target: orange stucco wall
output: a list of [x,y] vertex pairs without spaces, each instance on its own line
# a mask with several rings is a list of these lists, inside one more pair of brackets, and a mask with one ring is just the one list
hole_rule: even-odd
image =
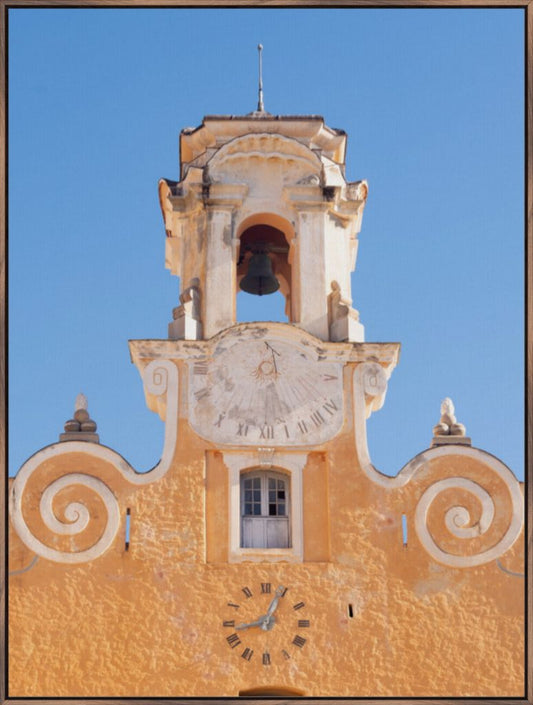
[[[75,483],[59,492],[53,506],[59,518],[69,502],[84,502],[92,518],[79,537],[59,536],[45,527],[38,508],[42,491],[53,479],[74,472],[102,479],[118,501],[121,523],[108,550],[90,561],[72,564],[47,559],[25,546],[11,525],[9,553],[9,692],[10,696],[234,696],[257,687],[314,696],[522,696],[524,688],[524,596],[522,536],[496,561],[460,568],[442,564],[425,550],[414,527],[416,505],[425,489],[438,478],[467,477],[483,485],[494,500],[495,517],[488,531],[463,543],[446,531],[443,517],[449,505],[468,505],[474,525],[482,509],[463,489],[449,489],[434,501],[427,519],[429,531],[450,551],[472,556],[495,543],[508,526],[511,509],[504,482],[479,458],[452,455],[427,460],[409,483],[396,489],[380,487],[362,471],[357,459],[351,404],[347,404],[344,428],[338,437],[309,453],[302,474],[303,518],[303,561],[228,560],[230,528],[229,475],[222,452],[190,430],[186,415],[180,418],[176,449],[168,473],[156,482],[134,486],[110,463],[80,452],[51,457],[40,465],[25,486],[23,508],[28,527],[45,543],[67,553],[85,549],[101,534],[106,521],[106,504],[87,488]],[[236,631],[223,622],[249,622],[264,614],[278,586],[288,587],[275,613],[277,623],[270,632],[255,628],[239,631],[240,644],[233,649],[227,638]],[[131,520],[130,545],[125,547],[125,515],[129,507]],[[403,542],[402,514],[407,517],[407,546]],[[292,643],[297,635],[306,640],[302,647]],[[261,593],[261,583],[270,584],[270,593]]]

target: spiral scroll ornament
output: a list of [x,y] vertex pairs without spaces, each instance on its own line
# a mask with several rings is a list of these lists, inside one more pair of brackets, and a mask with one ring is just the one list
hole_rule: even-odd
[[381,365],[377,363],[367,363],[361,366],[361,376],[362,384],[365,395],[372,397],[378,397],[384,394],[387,389],[387,377],[385,371]]
[[97,442],[87,442],[66,438],[61,442],[46,447],[36,453],[21,467],[12,485],[10,497],[10,513],[14,528],[26,546],[43,558],[58,562],[74,564],[92,560],[102,555],[112,544],[119,530],[121,513],[117,497],[110,487],[100,478],[80,472],[68,472],[49,483],[42,492],[38,508],[39,518],[47,529],[57,536],[79,537],[81,546],[95,518],[91,516],[89,506],[81,499],[69,502],[59,518],[54,510],[54,504],[58,499],[60,493],[74,486],[85,488],[84,493],[94,493],[105,508],[105,521],[101,534],[90,547],[77,550],[60,550],[46,544],[32,532],[24,516],[23,501],[29,481],[34,482],[43,464],[56,457],[75,453],[88,456],[111,465],[120,477],[137,486],[149,484],[160,479],[168,472],[176,447],[178,419],[178,369],[172,361],[163,359],[149,362],[143,372],[143,380],[147,393],[152,396],[156,410],[165,421],[165,438],[161,459],[150,472],[137,472],[121,455]]
[[102,481],[92,476],[80,473],[71,473],[55,480],[45,489],[41,497],[39,508],[41,517],[46,527],[56,534],[82,537],[91,520],[90,512],[83,500],[69,503],[65,508],[61,519],[56,516],[53,507],[53,503],[60,492],[69,487],[75,486],[83,486],[97,495],[104,505],[106,513],[106,520],[103,532],[93,545],[83,550],[68,552],[59,550],[45,544],[31,532],[24,518],[22,507],[23,492],[15,482],[11,497],[11,517],[17,533],[27,546],[37,554],[52,561],[67,563],[79,563],[89,561],[99,556],[106,551],[114,540],[120,524],[120,514],[118,502],[110,488]]
[[[469,567],[485,564],[499,557],[509,549],[520,533],[523,520],[523,499],[518,483],[513,477],[502,477],[505,473],[499,473],[501,478],[505,480],[511,499],[511,514],[507,529],[495,544],[486,549],[472,555],[452,553],[439,546],[437,540],[431,533],[428,527],[428,515],[434,500],[447,490],[462,490],[472,496],[472,500],[479,503],[482,512],[474,523],[468,506],[454,505],[445,510],[444,521],[447,530],[451,536],[464,541],[485,535],[493,525],[496,518],[495,504],[489,492],[477,482],[464,477],[452,477],[439,480],[426,489],[418,502],[415,513],[415,527],[419,538],[426,551],[438,562],[455,567]],[[501,469],[507,470],[501,463]]]

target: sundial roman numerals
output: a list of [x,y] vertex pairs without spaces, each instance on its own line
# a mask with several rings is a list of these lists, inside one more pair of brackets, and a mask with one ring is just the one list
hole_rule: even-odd
[[343,416],[343,361],[325,354],[318,348],[318,359],[304,341],[291,340],[274,330],[267,338],[245,330],[242,335],[222,337],[212,349],[195,348],[194,357],[188,364],[190,379],[188,387],[189,403],[189,419],[191,426],[201,437],[223,445],[251,446],[256,444],[268,446],[295,446],[321,443],[337,434],[342,426]]
[[298,428],[302,434],[304,434],[308,432],[308,428],[306,423],[302,420],[299,420],[297,426],[298,424]]
[[195,375],[207,375],[208,371],[208,366],[207,362],[196,362],[193,367],[193,371]]
[[265,424],[265,425],[259,428],[260,435],[260,439],[273,439],[274,437],[274,427],[271,425]]
[[195,400],[200,401],[210,395],[210,391],[209,388],[205,387],[201,389],[194,392]]
[[311,420],[314,424],[317,428],[318,427],[324,423],[325,421],[320,411],[316,410],[317,411],[312,412],[310,416]]
[[223,420],[224,420],[225,416],[225,412],[221,413],[219,413],[218,418],[214,425],[220,428]]
[[249,425],[245,423],[240,423],[239,421],[237,431],[237,436],[246,437],[247,437],[249,428]]
[[330,399],[324,403],[322,408],[329,414],[333,416],[336,411],[338,411],[338,407],[332,399]]

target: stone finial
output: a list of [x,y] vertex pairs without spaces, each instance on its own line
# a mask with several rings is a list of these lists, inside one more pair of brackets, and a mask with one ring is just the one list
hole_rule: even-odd
[[433,427],[433,440],[431,446],[440,445],[448,443],[471,445],[471,439],[466,437],[466,430],[464,425],[457,422],[454,405],[451,398],[447,397],[442,401],[440,410],[441,416],[439,423]]
[[81,393],[77,395],[75,402],[75,410],[83,409],[87,410],[88,404],[87,397],[82,393]]
[[99,443],[99,437],[96,432],[97,426],[96,422],[91,419],[87,409],[88,405],[86,396],[82,393],[76,396],[74,418],[67,421],[64,426],[64,433],[60,434],[59,439],[61,442],[73,440],[79,440]]

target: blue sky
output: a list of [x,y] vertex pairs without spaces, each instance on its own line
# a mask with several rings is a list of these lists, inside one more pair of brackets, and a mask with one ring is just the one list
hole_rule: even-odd
[[[129,358],[127,339],[166,337],[173,307],[178,303],[179,283],[164,267],[165,235],[157,197],[158,178],[179,179],[178,139],[181,128],[199,125],[206,114],[245,114],[257,108],[257,43],[262,42],[265,108],[273,114],[321,114],[328,125],[348,132],[347,179],[367,179],[370,187],[351,292],[369,341],[401,341],[400,363],[391,378],[385,406],[368,421],[369,450],[376,468],[394,476],[409,459],[429,446],[442,398],[450,395],[474,445],[496,455],[522,479],[524,471],[524,136],[523,11],[518,9],[82,9],[66,9],[18,9],[9,11],[9,430],[10,475],[36,450],[57,440],[79,391],[85,392],[103,444],[114,448],[139,470],[148,470],[159,461],[163,438],[163,422],[146,407],[140,378]],[[239,320],[284,319],[278,296],[242,301],[239,295]]]

